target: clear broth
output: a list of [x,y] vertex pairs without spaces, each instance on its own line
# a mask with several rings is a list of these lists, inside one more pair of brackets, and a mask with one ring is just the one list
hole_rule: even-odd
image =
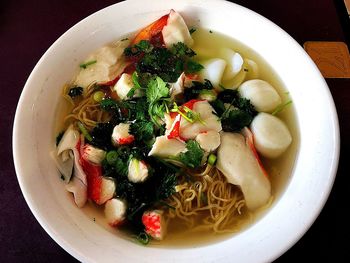
[[[240,53],[243,58],[247,58],[256,62],[259,67],[259,78],[268,82],[275,88],[281,97],[283,102],[285,102],[291,99],[285,86],[279,78],[277,74],[265,60],[253,50],[240,42],[230,37],[218,33],[212,32],[208,29],[198,28],[192,35],[195,45],[191,48],[198,53],[196,59],[200,61],[207,58],[213,58],[220,57],[220,48],[230,48]],[[252,214],[252,218],[248,219],[239,231],[239,233],[251,226],[272,208],[283,192],[291,176],[296,158],[299,142],[299,136],[295,111],[292,103],[281,112],[277,116],[286,123],[292,135],[293,141],[285,153],[277,159],[269,159],[263,158],[262,160],[267,171],[271,182],[273,199],[271,205],[265,209],[260,210]],[[184,230],[183,224],[170,224],[167,237],[161,242],[153,242],[152,245],[159,246],[190,247],[212,243],[231,238],[236,232],[220,234],[216,234],[211,231],[201,231],[195,232],[190,230]],[[232,85],[232,82],[227,82],[223,81],[223,86],[228,87]],[[250,79],[248,76],[245,81]]]

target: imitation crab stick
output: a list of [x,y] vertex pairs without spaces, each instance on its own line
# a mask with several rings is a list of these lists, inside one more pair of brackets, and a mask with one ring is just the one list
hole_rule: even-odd
[[144,224],[146,233],[150,235],[153,238],[157,240],[162,240],[164,237],[166,233],[166,229],[167,227],[164,216],[163,215],[163,211],[161,210],[155,210],[151,211],[145,211],[142,217],[142,223]]
[[244,129],[243,127],[242,134],[245,136],[246,140],[246,144],[248,145],[252,152],[255,158],[258,162],[261,169],[266,177],[268,177],[268,175],[259,156],[259,155],[256,150],[254,142],[254,136],[252,132],[251,132],[249,128],[245,127]]
[[151,24],[141,30],[135,37],[132,41],[131,44],[134,45],[138,43],[142,40],[151,40],[151,38],[156,36],[157,34],[161,33],[162,30],[167,23],[169,15],[169,14],[163,16]]
[[269,181],[252,151],[246,142],[246,140],[243,135],[238,133],[222,132],[221,135],[221,144],[217,153],[217,161],[216,166],[224,175],[229,183],[239,186],[241,189],[245,198],[247,206],[249,210],[254,210],[266,204],[269,200],[271,196],[271,186]]
[[111,179],[102,176],[102,169],[101,165],[94,163],[89,160],[91,153],[91,148],[86,143],[84,146],[80,139],[76,147],[80,152],[80,157],[79,162],[83,170],[86,175],[87,183],[87,197],[96,203],[100,205],[104,203],[110,199],[114,196],[116,185],[115,187],[115,182]]
[[131,124],[125,123],[120,123],[114,127],[112,135],[112,143],[117,146],[120,145],[126,145],[130,144],[135,140],[134,136],[129,133],[130,125]]

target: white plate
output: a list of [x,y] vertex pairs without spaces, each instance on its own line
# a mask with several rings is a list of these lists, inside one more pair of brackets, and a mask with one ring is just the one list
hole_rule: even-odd
[[[200,260],[204,262],[240,260],[238,262],[264,262],[274,260],[294,244],[307,230],[319,214],[330,192],[336,172],[339,153],[339,130],[337,116],[332,98],[325,82],[317,68],[303,50],[287,33],[265,18],[243,7],[223,1],[215,0],[183,0],[171,1],[161,0],[143,1],[129,0],[106,8],[84,19],[61,36],[40,59],[27,81],[18,104],[13,131],[13,152],[17,175],[24,196],[31,210],[42,226],[56,242],[80,261],[95,262],[135,261],[140,262],[194,262]],[[300,147],[292,177],[284,193],[266,215],[251,227],[230,239],[209,245],[184,249],[173,249],[140,246],[102,227],[76,207],[58,179],[56,169],[48,154],[54,143],[53,132],[55,111],[62,85],[71,79],[77,64],[85,58],[88,53],[109,42],[128,33],[138,30],[168,12],[171,8],[178,10],[189,23],[199,21],[200,26],[232,36],[253,49],[267,61],[277,73],[291,94],[296,111],[298,125],[300,129]]]

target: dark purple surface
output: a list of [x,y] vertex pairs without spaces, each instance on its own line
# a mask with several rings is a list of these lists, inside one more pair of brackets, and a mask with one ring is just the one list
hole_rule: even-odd
[[[14,1],[0,0],[0,92],[0,180],[0,262],[77,262],[50,238],[38,223],[30,211],[21,193],[17,180],[14,168],[12,154],[12,130],[13,120],[18,99],[27,78],[40,57],[55,40],[68,29],[80,20],[92,13],[117,1],[105,1],[89,0],[79,1],[59,0],[49,1],[45,0],[29,1],[20,0]],[[349,244],[349,217],[345,215],[349,209],[349,196],[345,192],[349,187],[349,166],[346,162],[350,152],[349,136],[350,132],[349,120],[350,112],[350,79],[333,79],[327,81],[335,101],[340,121],[342,143],[341,148],[341,155],[338,173],[331,195],[323,211],[311,228],[297,244],[275,262],[350,262],[349,250],[345,244]],[[253,10],[270,19],[284,29],[301,44],[309,40],[346,41],[342,29],[348,21],[341,2],[328,0],[290,0],[286,1],[276,0],[255,1],[251,0],[241,0],[236,2]],[[342,18],[340,23],[335,6],[337,6]],[[239,262],[239,258],[234,261]]]

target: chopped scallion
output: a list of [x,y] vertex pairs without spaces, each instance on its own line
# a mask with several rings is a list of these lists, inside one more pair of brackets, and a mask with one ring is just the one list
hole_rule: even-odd
[[89,66],[96,63],[98,61],[96,60],[90,60],[92,61],[88,61],[84,63],[82,63],[78,66],[81,66],[79,67],[85,69]]
[[209,165],[213,165],[217,162],[216,161],[217,158],[215,154],[210,154],[208,158],[208,163]]
[[79,122],[77,122],[77,124],[82,133],[87,140],[91,142],[93,140],[91,136],[86,128],[83,123]]
[[292,100],[288,100],[287,102],[276,107],[276,109],[270,114],[275,115],[279,113],[285,109],[288,105],[292,103]]
[[105,95],[104,92],[100,91],[96,91],[93,95],[93,99],[97,102],[101,102],[103,100]]
[[113,150],[111,151],[109,151],[106,156],[106,161],[107,159],[108,164],[113,165],[115,164],[118,158],[118,154],[117,151]]
[[136,237],[137,241],[143,245],[147,245],[148,244],[150,240],[150,236],[146,233],[144,232],[140,232],[142,233],[138,233],[140,234]]

